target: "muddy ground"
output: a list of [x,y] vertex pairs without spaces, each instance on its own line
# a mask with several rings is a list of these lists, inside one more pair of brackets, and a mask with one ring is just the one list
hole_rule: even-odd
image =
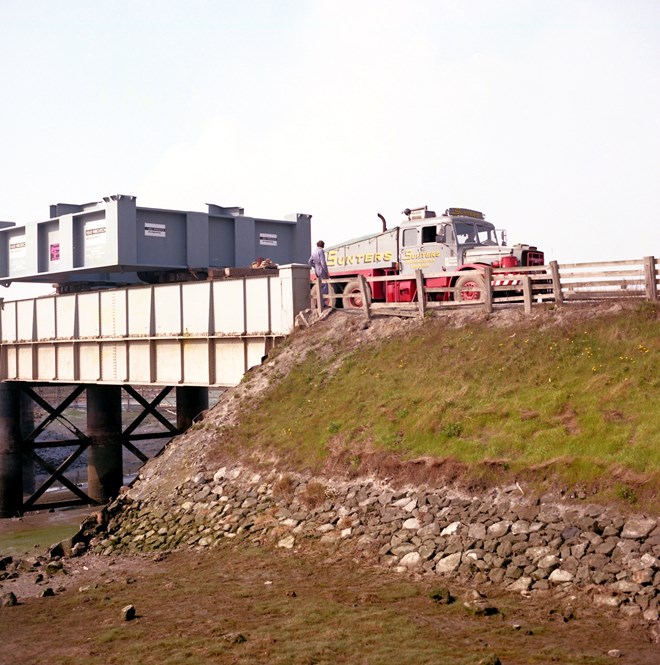
[[[0,609],[0,665],[163,663],[375,664],[430,663],[472,664],[500,662],[504,665],[536,663],[609,663],[654,664],[660,662],[660,646],[654,643],[646,626],[588,606],[585,601],[570,595],[550,595],[532,598],[489,590],[484,598],[473,589],[450,580],[433,580],[365,567],[328,546],[308,543],[292,551],[232,541],[225,546],[209,552],[182,551],[145,556],[115,557],[85,556],[67,561],[66,570],[37,582],[34,573],[3,581],[0,596],[13,588],[20,604]],[[51,528],[62,526],[62,516],[53,512],[14,523],[14,536],[4,520],[0,538],[7,545],[22,528],[47,538]],[[137,618],[126,622],[121,610],[133,604]],[[54,596],[39,597],[45,589],[53,589]]]

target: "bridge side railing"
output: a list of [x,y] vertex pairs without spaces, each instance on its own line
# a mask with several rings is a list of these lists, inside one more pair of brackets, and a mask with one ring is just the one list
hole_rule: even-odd
[[93,383],[182,386],[231,386],[239,382],[247,369],[260,363],[276,340],[285,336],[293,329],[297,313],[309,305],[309,266],[294,264],[254,277],[126,287],[0,302],[0,380],[57,383]]

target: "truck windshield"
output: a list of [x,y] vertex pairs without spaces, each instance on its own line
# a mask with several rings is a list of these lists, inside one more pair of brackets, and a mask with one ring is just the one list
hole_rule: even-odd
[[454,222],[455,233],[459,244],[488,245],[497,245],[498,243],[495,230],[492,226],[483,224],[468,222]]

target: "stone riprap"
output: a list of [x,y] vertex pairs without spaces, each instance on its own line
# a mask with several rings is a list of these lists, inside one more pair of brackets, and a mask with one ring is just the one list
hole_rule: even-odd
[[276,473],[260,474],[241,466],[226,466],[211,475],[199,474],[180,484],[168,503],[157,493],[135,500],[130,491],[104,509],[101,531],[88,544],[95,553],[109,555],[180,548],[211,548],[238,537],[291,550],[313,539],[359,552],[365,559],[404,572],[457,577],[481,585],[494,585],[525,594],[559,589],[589,593],[594,604],[617,609],[625,615],[657,623],[660,606],[660,527],[658,519],[644,516],[628,517],[596,505],[577,506],[526,499],[517,486],[495,491],[486,496],[472,497],[445,489],[413,488],[395,489],[375,480],[336,481]]

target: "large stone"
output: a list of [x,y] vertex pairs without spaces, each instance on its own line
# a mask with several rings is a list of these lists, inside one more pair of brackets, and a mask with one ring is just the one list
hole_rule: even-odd
[[407,512],[413,512],[417,507],[417,501],[415,500],[410,500],[402,506],[403,510]]
[[637,557],[633,555],[624,558],[623,562],[630,570],[635,571],[646,569],[656,569],[660,567],[660,561],[653,555],[647,552],[640,557]]
[[490,538],[500,538],[504,536],[508,532],[511,527],[511,522],[508,520],[503,520],[490,525],[487,530],[487,533]]
[[401,558],[400,565],[410,569],[417,568],[421,566],[422,562],[422,558],[418,552],[412,551]]
[[517,592],[521,592],[528,591],[531,586],[532,582],[532,578],[527,576],[522,576],[514,582],[507,587],[511,591]]
[[656,527],[657,523],[654,519],[649,518],[647,519],[631,519],[624,524],[621,534],[621,538],[636,539],[640,539],[644,538]]
[[518,520],[511,525],[511,533],[515,535],[522,534],[529,534],[530,530],[530,523],[525,520]]
[[628,580],[620,580],[610,585],[611,590],[620,593],[639,593],[641,588],[639,584]]
[[436,549],[434,545],[430,543],[424,543],[419,549],[419,554],[423,560],[428,560],[432,558],[436,551]]
[[595,547],[596,554],[610,555],[614,550],[617,544],[617,539],[612,537],[603,542]]
[[570,582],[574,579],[574,575],[571,572],[557,568],[552,572],[548,578],[550,582],[555,583],[566,583]]
[[462,552],[456,552],[445,557],[441,559],[436,563],[435,570],[438,574],[442,574],[449,573],[455,571],[459,567],[461,560],[462,556]]
[[442,530],[440,534],[442,536],[449,536],[457,534],[462,527],[462,523],[459,521],[454,521]]
[[377,499],[380,504],[380,505],[384,506],[390,503],[393,497],[394,496],[392,492],[386,491],[380,494]]
[[550,554],[540,558],[537,563],[538,568],[543,569],[553,569],[557,567],[560,563],[559,559],[556,555]]
[[422,539],[432,538],[440,534],[440,529],[437,523],[433,522],[420,528],[417,533],[418,537]]
[[238,479],[241,474],[242,470],[240,467],[235,467],[226,473],[226,477],[230,480],[234,480]]
[[403,527],[404,529],[415,530],[419,529],[421,525],[419,519],[415,518],[409,518],[403,522]]
[[486,536],[486,528],[484,524],[480,523],[474,523],[469,525],[468,532],[468,536],[477,540],[484,540]]
[[411,543],[403,543],[391,548],[392,554],[398,557],[402,557],[406,555],[411,552],[416,551],[416,547]]
[[121,616],[124,621],[130,621],[136,618],[136,610],[134,605],[130,604],[123,607],[121,611]]
[[530,547],[525,550],[525,555],[530,561],[535,562],[544,557],[552,553],[551,547],[543,546],[538,546],[534,547]]
[[497,568],[492,570],[488,574],[488,578],[492,583],[496,584],[500,584],[504,580],[506,571],[502,568]]
[[573,526],[568,526],[561,531],[561,536],[564,541],[572,540],[576,538],[580,535],[580,528]]

